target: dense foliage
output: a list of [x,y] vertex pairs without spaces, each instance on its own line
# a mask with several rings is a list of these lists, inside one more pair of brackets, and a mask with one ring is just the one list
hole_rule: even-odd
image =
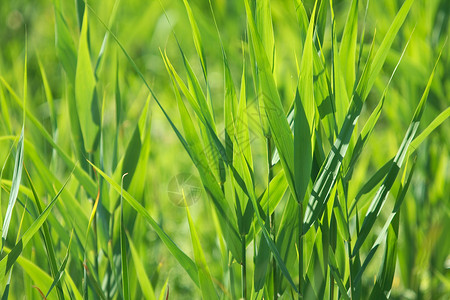
[[450,240],[445,232],[450,228],[449,145],[450,52],[447,43],[450,11],[448,1],[403,0],[399,1],[342,1],[196,0],[14,1],[5,0],[0,6],[0,194],[2,233],[0,276],[2,297],[17,299],[239,299],[447,299],[450,295]]

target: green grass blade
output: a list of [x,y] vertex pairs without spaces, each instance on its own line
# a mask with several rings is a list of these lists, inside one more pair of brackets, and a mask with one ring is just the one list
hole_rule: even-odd
[[23,166],[24,146],[24,126],[22,129],[17,147],[15,163],[11,189],[9,197],[7,210],[4,218],[2,230],[2,252],[6,241],[13,211],[17,198],[19,190],[22,173]]
[[123,210],[123,182],[124,178],[127,174],[126,172],[122,177],[121,185],[120,202],[120,234],[121,256],[121,264],[122,278],[123,298],[126,300],[130,299],[129,288],[129,283],[128,268],[126,248],[125,230]]
[[308,184],[310,180],[314,147],[313,141],[314,141],[315,106],[314,97],[313,74],[313,35],[316,7],[315,5],[311,16],[311,20],[307,32],[300,69],[300,76],[295,98],[294,103],[295,110],[294,121],[294,172],[296,196],[297,202],[301,203],[305,195]]
[[218,299],[218,296],[214,287],[211,276],[199,239],[198,235],[187,204],[184,192],[182,189],[183,196],[186,206],[186,211],[191,235],[191,239],[193,247],[195,260],[197,267],[200,286],[201,291],[203,299]]
[[75,80],[75,93],[76,105],[86,150],[89,152],[93,151],[95,139],[96,140],[99,128],[99,113],[97,100],[94,95],[96,82],[90,58],[88,40],[88,10],[85,9],[80,37],[78,52],[78,56]]
[[191,117],[185,105],[175,84],[176,79],[171,77],[183,127],[187,144],[185,148],[190,156],[198,171],[203,184],[210,195],[218,212],[224,232],[225,239],[230,250],[238,261],[242,261],[242,257],[240,253],[240,240],[236,226],[235,214],[233,214],[215,177],[211,170],[211,167],[205,155],[205,151],[198,135]]
[[416,150],[429,134],[433,131],[447,119],[450,115],[450,107],[449,107],[442,112],[428,125],[426,129],[425,129],[416,137],[414,139],[411,143],[408,150],[408,155],[406,156],[410,156]]
[[133,263],[136,270],[137,276],[138,281],[142,292],[145,298],[145,299],[156,300],[155,293],[152,285],[149,279],[145,270],[144,264],[142,263],[141,256],[134,245],[133,241],[128,232],[126,232],[128,242],[130,247]]
[[328,256],[329,262],[330,272],[334,279],[338,285],[341,294],[340,294],[342,298],[349,300],[350,298],[347,293],[347,291],[343,283],[342,279],[342,275],[338,267],[338,266],[334,252],[330,244],[328,252],[329,254],[329,258]]
[[363,73],[352,99],[346,118],[337,138],[331,150],[322,166],[313,188],[313,191],[310,197],[305,215],[303,228],[303,232],[307,232],[312,225],[322,213],[330,192],[336,181],[337,175],[340,169],[342,161],[345,156],[358,118],[361,112],[362,106],[367,97],[370,90],[387,56],[387,54],[398,31],[404,21],[413,1],[414,0],[406,0],[404,4],[397,14],[383,41],[372,60],[369,53],[369,59]]
[[405,1],[392,22],[392,23],[371,63],[370,67],[367,71],[363,73],[362,77],[356,89],[357,93],[361,98],[363,102],[367,97],[385,61],[395,37],[403,23],[404,22],[414,0],[405,0]]
[[70,238],[69,243],[67,247],[66,254],[63,260],[57,274],[54,277],[54,279],[51,286],[46,294],[46,298],[50,294],[52,290],[55,286],[59,285],[61,279],[65,271],[66,266],[69,258],[70,250],[72,241],[73,233],[73,229],[70,236]]
[[372,132],[381,114],[382,109],[386,98],[387,91],[399,65],[405,53],[413,34],[414,30],[413,30],[394,69],[388,82],[386,85],[380,100],[366,122],[358,138],[353,150],[349,165],[346,171],[346,180],[349,180],[351,178],[354,166],[360,155],[363,149],[367,143]]
[[[197,269],[194,262],[183,252],[180,249],[171,239],[157,223],[150,215],[146,209],[134,198],[126,191],[123,191],[123,197],[151,226],[175,258],[186,271],[195,284],[198,286],[198,282]],[[92,166],[111,186],[118,193],[122,192],[120,186],[116,183],[107,175],[96,166],[89,162]]]
[[55,17],[55,31],[56,49],[57,55],[68,77],[70,83],[74,85],[77,65],[77,51],[69,30],[66,20],[62,14],[60,0],[53,0],[54,5]]
[[[46,221],[42,226],[45,247],[47,252],[48,257],[52,275],[57,285],[57,292],[59,300],[64,298],[62,287],[58,282],[57,279],[58,274],[58,270],[53,242],[51,238],[50,232]],[[41,202],[37,194],[36,190],[29,174],[25,167],[25,173],[27,177],[30,187],[33,193],[34,198],[37,208],[39,214],[42,214],[42,208],[40,202]]]
[[200,33],[198,27],[197,23],[193,14],[190,6],[188,1],[184,0],[183,0],[184,6],[185,6],[188,17],[190,23],[196,51],[199,58],[202,66],[203,72],[206,79],[207,71],[206,60],[205,58],[204,49]]
[[347,95],[351,95],[353,91],[354,82],[355,82],[356,71],[355,67],[356,59],[357,35],[358,31],[358,0],[352,0],[345,25],[343,35],[341,41],[339,52],[340,65],[343,67],[343,72],[345,75],[345,82]]
[[[250,196],[250,199],[254,209],[258,223],[262,231],[264,238],[265,238],[277,264],[283,274],[296,293],[299,292],[280,254],[265,225],[265,223],[260,213],[260,207],[255,196],[254,191],[252,177],[250,173],[249,167],[243,169],[243,178]],[[243,156],[242,150],[238,152]],[[242,156],[242,160],[246,160]]]

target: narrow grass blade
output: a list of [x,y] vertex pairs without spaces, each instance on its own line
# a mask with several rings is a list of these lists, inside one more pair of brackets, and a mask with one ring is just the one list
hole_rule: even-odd
[[[58,284],[59,278],[57,281],[58,270],[53,242],[50,233],[47,222],[43,222],[42,229],[44,240],[44,242],[48,257],[52,275],[57,285],[57,293],[59,299],[64,299],[63,291],[62,290],[62,285]],[[35,189],[34,185],[28,172],[26,168],[24,168],[31,189],[33,193],[34,198],[38,213],[42,214],[41,202]]]
[[354,81],[355,83],[356,69],[355,67],[356,59],[357,35],[358,31],[358,0],[352,0],[345,25],[343,34],[340,45],[339,54],[340,63],[343,68],[345,76],[345,82],[347,95],[351,95],[353,91]]
[[196,265],[197,265],[199,282],[202,295],[203,299],[218,299],[218,296],[213,284],[210,272],[200,243],[199,238],[186,201],[184,190],[182,190],[183,198],[185,202],[186,206],[186,211],[191,235],[191,239],[193,247]]
[[144,265],[142,261],[142,257],[137,250],[133,242],[133,241],[128,232],[126,232],[127,236],[128,243],[130,247],[133,263],[136,270],[137,276],[138,281],[142,292],[145,298],[151,300],[156,300],[155,293],[152,285],[146,273]]
[[360,80],[356,89],[357,95],[364,101],[367,97],[385,61],[395,37],[403,23],[404,22],[414,0],[405,0],[402,6],[398,12],[391,25],[383,40],[374,57],[369,69],[365,70]]
[[121,185],[120,202],[120,234],[121,256],[121,262],[122,280],[123,298],[126,300],[130,299],[129,288],[129,283],[128,268],[126,248],[125,230],[123,210],[123,182],[124,178],[127,174],[126,172],[122,177]]
[[335,255],[333,250],[330,245],[328,250],[329,256],[329,260],[330,272],[334,279],[338,285],[341,294],[340,294],[342,298],[349,300],[350,298],[347,293],[347,291],[343,283],[342,279],[342,275],[340,271],[339,270]]
[[62,14],[60,0],[53,0],[55,15],[55,31],[56,49],[57,55],[68,77],[70,83],[74,85],[77,65],[77,51],[69,30],[66,20]]
[[399,219],[400,215],[398,213],[392,221],[389,228],[386,240],[386,247],[383,261],[380,274],[378,276],[369,298],[372,300],[381,299],[387,295],[389,295],[394,277],[397,255],[397,248],[399,228]]
[[198,27],[197,23],[194,16],[191,8],[188,1],[184,0],[183,1],[184,5],[186,9],[191,27],[194,42],[195,48],[199,57],[205,77],[206,79],[207,71],[206,60],[205,58],[204,49],[200,33]]
[[294,104],[295,109],[294,122],[294,171],[296,198],[297,202],[301,203],[305,195],[308,184],[310,180],[314,147],[314,133],[315,113],[316,109],[314,99],[313,72],[313,35],[316,6],[314,6],[309,25],[304,46],[300,69],[300,76]]
[[24,146],[24,126],[22,129],[17,147],[15,163],[11,189],[9,197],[7,210],[5,216],[3,223],[2,232],[2,252],[6,241],[13,211],[17,198],[19,190],[22,173],[23,166]]
[[[332,3],[330,2],[331,9],[332,23],[331,27],[332,33],[332,52],[333,56],[332,65],[333,75],[332,80],[333,92],[335,107],[335,115],[337,126],[337,131],[340,129],[344,121],[345,116],[348,109],[349,102],[347,90],[346,89],[344,72],[347,71],[343,66],[349,67],[348,64],[354,64],[354,60],[350,62],[349,58],[345,59],[347,60],[345,66],[342,62],[338,54],[338,46],[336,34],[335,21],[335,16],[334,11],[332,7]],[[343,39],[345,36],[345,30],[344,33]],[[341,47],[343,45],[341,42]]]
[[159,300],[167,300],[169,297],[169,286],[168,281],[169,283],[169,278],[167,278],[162,288],[160,293]]
[[414,139],[411,143],[408,150],[408,155],[406,156],[410,156],[414,151],[416,151],[419,146],[431,132],[439,126],[449,117],[450,117],[450,107],[449,107],[442,112],[428,125],[426,129],[425,129],[416,137]]
[[178,108],[182,122],[187,144],[185,148],[190,156],[198,171],[203,184],[210,195],[218,212],[224,232],[225,239],[230,250],[238,261],[242,261],[242,256],[240,253],[240,247],[241,243],[236,224],[235,214],[233,214],[216,179],[211,170],[211,166],[205,156],[205,152],[191,117],[185,105],[175,84],[175,78],[172,76],[172,81],[174,88],[175,96],[177,100]]
[[[183,252],[179,248],[163,230],[157,223],[150,215],[146,209],[134,198],[126,191],[123,191],[123,197],[152,227],[175,258],[186,271],[190,277],[197,286],[199,285],[198,280],[197,269],[195,263]],[[116,183],[107,175],[96,166],[89,162],[92,166],[111,186],[117,193],[121,193],[121,187]]]
[[97,137],[99,128],[99,110],[97,101],[94,95],[96,82],[90,58],[88,42],[88,10],[85,8],[82,28],[80,36],[75,82],[75,93],[76,105],[86,150],[90,153],[94,148],[94,143]]
[[67,247],[66,254],[60,267],[57,274],[54,277],[54,279],[47,293],[46,292],[46,297],[48,297],[54,287],[58,285],[65,271],[66,266],[69,258],[70,250],[72,241],[73,233],[73,229],[70,236],[70,238],[69,243]]

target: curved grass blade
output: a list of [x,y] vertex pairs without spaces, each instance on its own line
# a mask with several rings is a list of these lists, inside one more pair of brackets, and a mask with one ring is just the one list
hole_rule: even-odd
[[129,288],[129,283],[128,268],[126,248],[125,231],[124,219],[123,210],[123,184],[124,178],[127,174],[126,172],[122,177],[121,185],[120,200],[120,234],[121,256],[121,264],[122,278],[123,298],[126,300],[130,299]]

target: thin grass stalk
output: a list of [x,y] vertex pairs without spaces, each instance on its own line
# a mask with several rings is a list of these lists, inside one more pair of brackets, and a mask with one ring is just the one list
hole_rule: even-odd
[[[268,156],[267,154],[268,168],[268,184],[267,186],[269,190],[269,185],[273,178],[272,159],[273,155],[273,144],[270,138],[271,137],[267,137],[267,150]],[[273,298],[274,300],[278,299],[278,289],[277,268],[276,261],[272,254],[272,261],[273,283]],[[272,236],[274,243],[276,243],[276,239],[275,218],[275,212],[273,212],[270,216],[270,228],[272,235]],[[268,189],[268,193],[270,192]]]
[[242,297],[244,300],[247,299],[247,277],[246,254],[246,235],[244,234],[241,235],[242,241],[242,259],[243,259],[241,267],[241,283],[242,293]]
[[299,260],[298,269],[299,275],[298,292],[299,290],[298,296],[298,300],[303,299],[303,289],[304,285],[303,280],[303,203],[299,199],[298,203],[299,207],[298,214],[298,221],[299,219],[298,228],[299,232],[298,233],[298,254]]

